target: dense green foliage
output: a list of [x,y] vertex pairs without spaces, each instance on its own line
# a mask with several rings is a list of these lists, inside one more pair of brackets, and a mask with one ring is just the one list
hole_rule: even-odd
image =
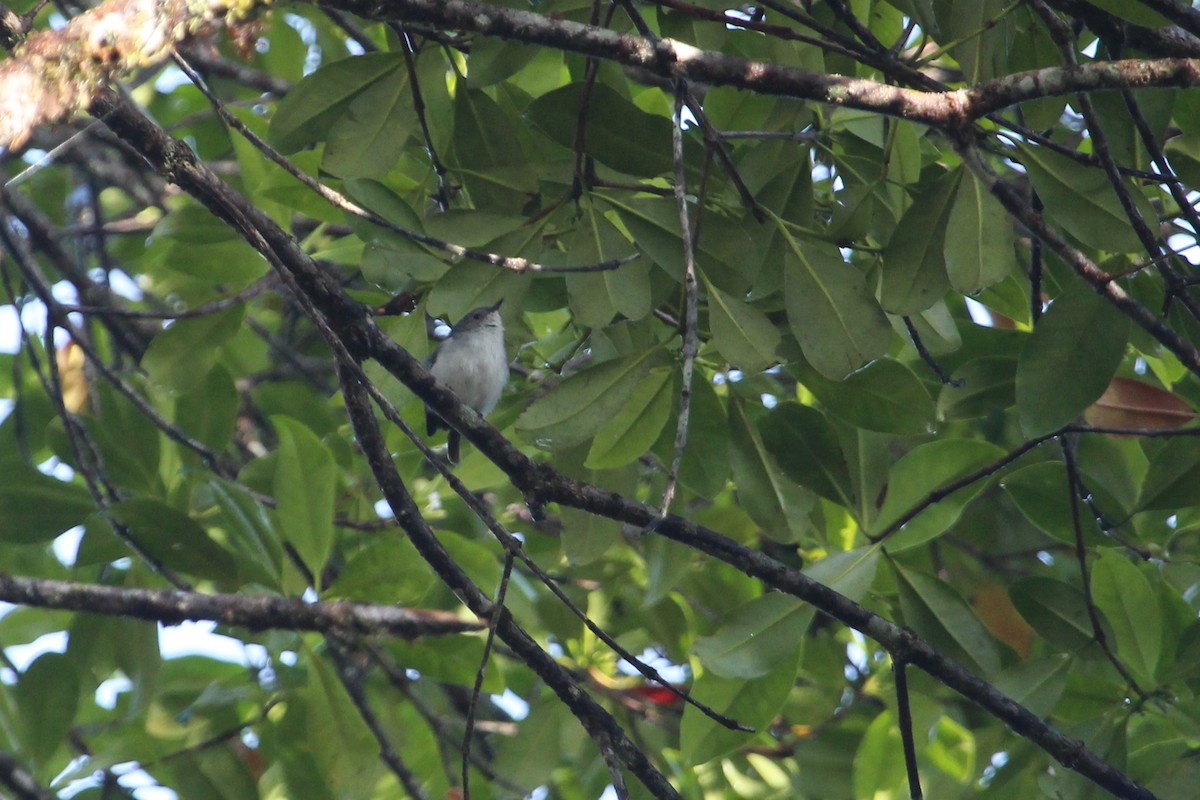
[[[328,203],[229,126],[173,64],[130,83],[132,101],[299,242],[412,355],[430,353],[432,325],[503,298],[513,381],[490,421],[513,445],[559,472],[658,508],[670,481],[686,368],[687,275],[694,269],[698,336],[686,439],[671,511],[796,569],[902,626],[1165,800],[1193,797],[1200,777],[1200,442],[1189,424],[1200,401],[1200,309],[1193,292],[1200,158],[1200,92],[1167,88],[1044,97],[942,130],[889,115],[895,107],[841,108],[748,89],[691,85],[681,157],[673,152],[675,96],[668,81],[560,49],[419,24],[369,22],[298,2],[238,31],[255,45],[240,53],[224,35],[182,50],[234,116],[299,168],[393,227]],[[1,161],[6,181],[38,162],[3,194],[5,299],[30,325],[0,372],[11,410],[0,424],[0,571],[27,578],[392,604],[472,615],[391,516],[349,420],[332,354],[308,306],[240,231],[209,212],[216,200],[177,191],[106,128],[85,119],[44,129]],[[469,444],[456,471],[590,620],[700,701],[756,731],[733,731],[638,676],[519,560],[506,571],[504,547],[395,424],[382,422],[397,471],[453,561],[558,660],[685,797],[899,798],[908,794],[899,699],[888,649],[737,564],[583,507],[529,508],[501,462]],[[218,626],[247,649],[244,665],[203,655],[163,658],[154,621],[68,612],[43,599],[0,617],[0,644],[8,648],[65,630],[65,648],[0,672],[0,749],[39,785],[80,798],[109,796],[101,785],[130,770],[188,798],[379,798],[455,792],[470,692],[485,655],[485,632],[404,640]],[[725,54],[933,92],[1068,62],[1175,55],[1153,35],[1167,20],[1132,0],[1088,4],[912,1],[762,5],[747,31],[711,18],[731,3],[597,3],[599,21]],[[589,738],[571,712],[508,645],[488,653],[469,781],[473,796],[599,797],[629,763]],[[1107,793],[959,692],[914,666],[907,671],[917,766],[928,797],[1102,797]],[[375,361],[366,375],[420,429],[423,403]],[[546,267],[519,271],[420,244],[394,228]],[[584,0],[503,3],[556,20],[589,21],[594,5]],[[678,166],[686,179],[695,264],[684,246],[673,185]],[[40,322],[51,285],[63,306],[45,336]],[[641,254],[608,270],[556,272]],[[625,772],[631,797],[647,790]]]

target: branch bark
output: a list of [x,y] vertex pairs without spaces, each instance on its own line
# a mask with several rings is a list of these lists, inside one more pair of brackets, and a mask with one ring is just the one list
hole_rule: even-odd
[[[1180,58],[1102,62],[1017,73],[955,91],[936,92],[902,88],[878,82],[740,58],[669,39],[654,40],[515,9],[458,0],[323,0],[320,5],[354,13],[372,20],[415,23],[503,38],[611,60],[670,81],[681,80],[727,86],[877,112],[953,131],[1007,106],[1042,97],[1087,91],[1200,85],[1200,59]],[[75,18],[59,31],[44,31],[28,38],[0,68],[0,146],[19,146],[39,124],[66,117],[87,107],[106,83],[166,59],[175,47],[219,17],[236,20],[256,6],[231,0],[112,0]]]
[[388,605],[364,604],[345,601],[308,603],[300,600],[271,595],[204,594],[171,590],[118,587],[45,579],[26,578],[0,573],[0,601],[30,606],[136,618],[173,624],[189,620],[207,620],[259,630],[278,629],[350,633],[372,635],[386,634],[411,639],[423,636],[453,634],[481,630],[483,626],[445,611],[400,608]]

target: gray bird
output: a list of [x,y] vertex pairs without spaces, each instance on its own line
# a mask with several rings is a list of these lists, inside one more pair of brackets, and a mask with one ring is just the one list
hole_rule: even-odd
[[[491,306],[476,308],[467,314],[454,325],[448,337],[442,341],[427,362],[427,367],[435,378],[454,392],[462,402],[485,416],[496,407],[509,377],[508,358],[504,342],[503,324],[499,311],[502,300]],[[448,456],[452,464],[459,461],[461,435],[450,426],[434,411],[426,409],[427,435],[433,436],[440,428],[449,429]]]

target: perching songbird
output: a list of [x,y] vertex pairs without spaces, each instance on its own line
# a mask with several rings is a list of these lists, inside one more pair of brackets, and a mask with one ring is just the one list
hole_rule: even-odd
[[[509,361],[504,342],[503,324],[499,311],[502,300],[491,306],[477,308],[469,312],[452,327],[450,335],[440,343],[427,362],[427,366],[434,377],[453,391],[462,402],[485,416],[496,407],[509,377]],[[452,428],[434,411],[426,409],[427,434],[431,436],[441,428],[449,429],[448,458],[453,463],[458,463],[460,451],[460,433]]]

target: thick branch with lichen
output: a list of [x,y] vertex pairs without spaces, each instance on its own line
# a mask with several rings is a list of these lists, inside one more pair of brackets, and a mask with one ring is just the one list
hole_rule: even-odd
[[[322,0],[320,4],[381,21],[418,22],[438,28],[471,32],[603,58],[671,80],[683,79],[861,109],[948,129],[959,128],[987,114],[1023,101],[1081,91],[1200,85],[1200,59],[1128,60],[1017,73],[951,92],[929,92],[732,56],[666,38],[657,41],[521,10],[461,0]],[[99,89],[109,81],[165,59],[176,45],[214,21],[242,19],[264,4],[250,0],[112,0],[74,19],[63,30],[37,33],[15,51],[12,58],[0,65],[0,146],[20,145],[37,125],[68,116],[86,108]]]
[[110,0],[74,18],[60,30],[37,32],[13,50],[11,58],[0,64],[0,146],[21,146],[37,125],[71,116],[86,108],[98,90],[108,82],[167,59],[177,43],[196,34],[216,20],[232,21],[246,16],[261,3],[238,0]]

